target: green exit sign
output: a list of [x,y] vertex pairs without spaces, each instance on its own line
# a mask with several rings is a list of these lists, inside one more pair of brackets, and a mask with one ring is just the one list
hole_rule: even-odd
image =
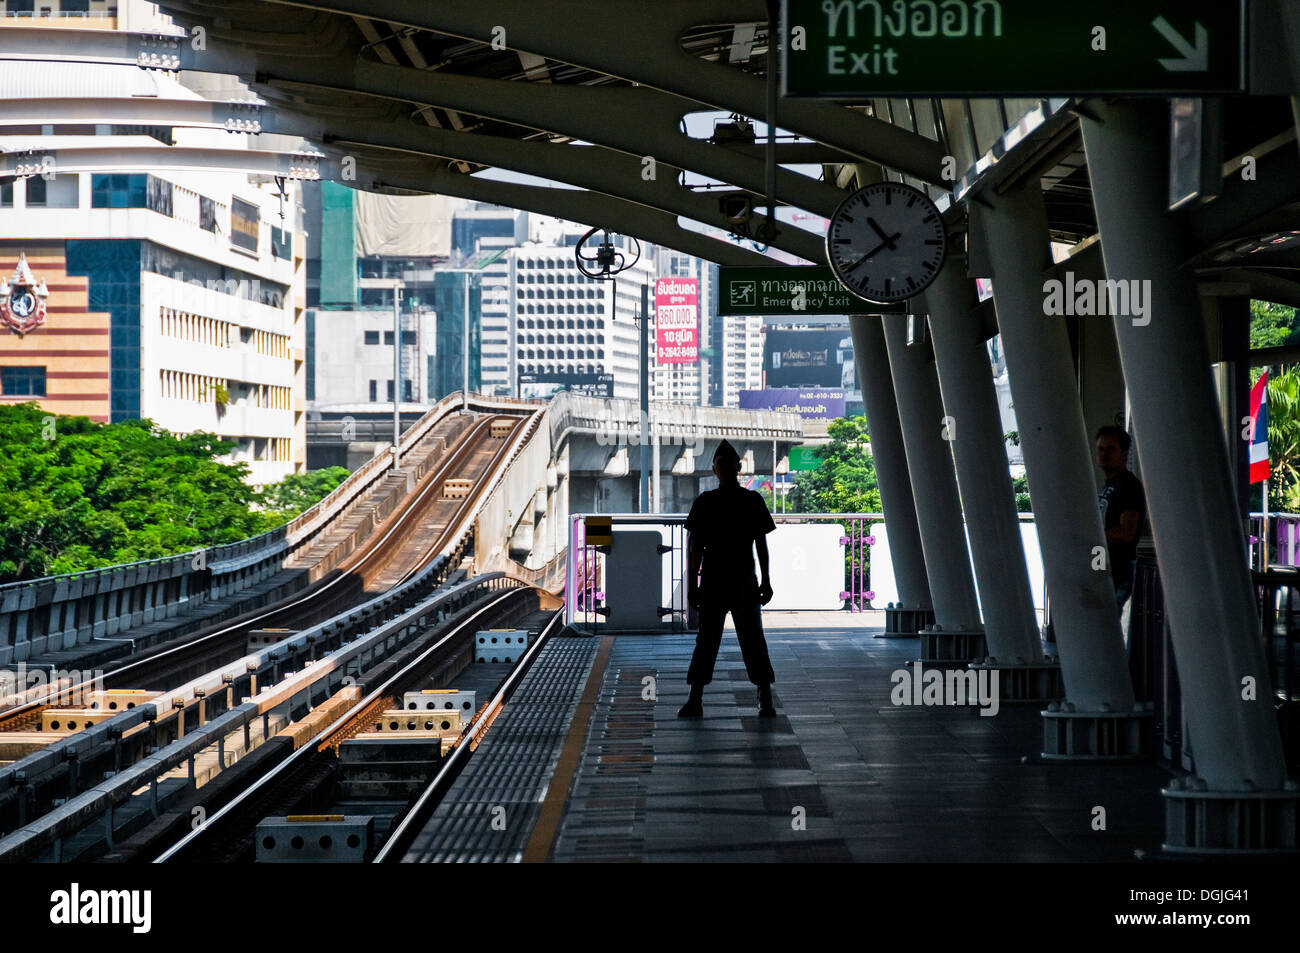
[[779,316],[902,313],[905,309],[903,303],[881,304],[867,302],[846,290],[828,266],[721,266],[719,272],[719,290],[718,313],[722,315],[746,315]]
[[881,96],[1029,96],[1105,94],[1162,95],[1233,93],[1245,90],[1244,0],[882,0],[783,0],[783,70],[785,95],[857,100]]

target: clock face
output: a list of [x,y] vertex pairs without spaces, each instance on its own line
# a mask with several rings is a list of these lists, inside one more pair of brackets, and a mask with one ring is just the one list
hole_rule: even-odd
[[858,297],[877,303],[891,303],[904,300],[921,293],[938,274],[946,256],[946,234],[941,214],[933,202],[920,190],[901,183],[883,182],[866,186],[844,199],[831,218],[826,239],[828,260],[840,282]]

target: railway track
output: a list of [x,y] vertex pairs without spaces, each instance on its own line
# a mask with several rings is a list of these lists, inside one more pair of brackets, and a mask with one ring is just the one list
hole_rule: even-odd
[[[418,579],[419,586],[403,586],[402,606],[440,586],[455,569],[467,534],[468,515],[488,488],[483,478],[497,463],[512,438],[530,418],[495,414],[475,422],[435,469],[418,484],[406,505],[381,525],[369,545],[356,553],[333,575],[321,580],[312,590],[115,669],[104,680],[110,692],[125,686],[155,686],[172,691],[186,675],[209,676],[220,665],[245,658],[248,631],[287,621],[316,632],[307,619],[357,620],[351,608],[394,582]],[[205,691],[194,689],[184,699],[157,698],[149,718],[119,719],[115,734],[109,720],[95,729],[95,744],[69,744],[88,732],[65,733],[55,745],[64,762],[56,765],[52,749],[36,771],[12,771],[26,766],[25,759],[0,771],[0,831],[12,831],[60,804],[59,791],[66,787],[65,799],[75,799],[102,770],[114,774],[123,766],[182,737],[205,723]],[[311,665],[328,647],[323,639],[315,648],[307,636],[308,650],[254,672],[250,664],[248,678],[226,675],[225,710],[233,709],[238,695],[256,695],[268,679],[277,682],[282,671]],[[30,728],[51,699],[6,712],[6,725]],[[472,486],[464,494],[442,494],[443,485],[450,479],[471,480]],[[94,686],[85,683],[59,692],[60,699]],[[207,721],[224,710],[217,699],[207,709]],[[330,644],[337,646],[348,637],[336,631]],[[377,596],[364,605],[387,604],[391,599]],[[376,621],[367,609],[362,616],[370,625]],[[283,645],[301,643],[289,634]],[[270,737],[270,724],[264,720],[263,731]],[[175,712],[161,703],[172,699]]]
[[[256,834],[259,824],[270,819],[286,830],[280,848],[293,860],[292,841],[321,840],[319,831],[342,825],[344,830],[358,830],[364,817],[374,820],[358,859],[372,859],[386,842],[389,832],[399,827],[413,804],[425,804],[429,789],[443,787],[444,775],[478,742],[500,705],[498,683],[490,700],[477,706],[475,718],[440,734],[434,729],[408,734],[394,732],[389,746],[373,730],[377,721],[403,707],[401,698],[429,683],[448,684],[448,665],[472,650],[475,631],[505,624],[533,631],[535,649],[554,628],[561,612],[543,607],[545,600],[535,590],[521,588],[490,596],[438,629],[388,666],[371,674],[344,712],[333,711],[310,727],[313,735],[271,769],[257,777],[232,776],[226,788],[205,790],[210,801],[224,804],[195,829],[184,823],[195,805],[185,802],[175,812],[180,821],[163,837],[139,838],[108,859],[142,859],[155,851],[154,862],[235,863],[253,861],[260,847]],[[348,790],[349,748],[361,749],[361,766],[371,778],[376,773],[365,749],[388,758],[393,747],[424,749],[420,756],[397,764],[383,762],[384,780],[362,781],[372,789],[365,799]],[[411,718],[432,724],[424,713],[413,712]],[[509,681],[515,668],[500,673],[500,682]],[[323,837],[345,847],[343,837]],[[350,859],[341,849],[337,859]]]

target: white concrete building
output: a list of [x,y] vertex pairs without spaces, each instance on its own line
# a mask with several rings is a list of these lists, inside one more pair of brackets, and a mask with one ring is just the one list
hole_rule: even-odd
[[513,336],[511,322],[511,274],[510,251],[516,244],[514,238],[492,236],[478,238],[479,253],[475,260],[481,274],[481,345],[480,370],[482,392],[492,394],[509,395],[515,392],[515,363],[513,359]]
[[[107,317],[108,381],[89,380],[83,391],[92,397],[100,387],[112,421],[144,417],[175,433],[210,431],[237,444],[229,459],[249,464],[252,483],[272,482],[305,468],[305,257],[298,188],[290,181],[283,202],[275,184],[242,174],[199,171],[138,172],[126,173],[77,172],[17,181],[0,196],[0,246],[39,256],[47,269],[86,283],[87,312]],[[12,63],[0,76],[0,96],[14,96],[35,85],[49,95],[202,98],[163,74],[107,64]],[[22,134],[0,136],[0,149],[89,146],[157,147],[160,139],[142,135],[115,135],[111,126],[86,126],[80,135],[54,135],[51,128],[13,130]],[[176,144],[229,147],[245,140],[217,130],[175,128],[170,135]],[[36,350],[64,347],[57,325],[63,316],[51,315],[47,329],[38,329],[20,342]],[[61,375],[75,374],[75,355],[49,352]]]
[[[318,310],[314,312],[315,355],[314,366],[316,400],[310,402],[312,411],[330,412],[343,405],[371,404],[373,410],[383,410],[383,404],[391,405],[394,390],[393,319],[391,308],[349,310]],[[400,387],[403,410],[418,410],[432,403],[428,395],[430,374],[429,360],[435,352],[436,323],[432,310],[422,305],[414,314],[404,304],[401,320],[403,350]]]
[[722,362],[721,400],[724,407],[739,407],[739,390],[763,388],[763,360],[765,340],[763,329],[763,318],[759,316],[723,316],[722,321],[722,340],[715,345],[721,348]]

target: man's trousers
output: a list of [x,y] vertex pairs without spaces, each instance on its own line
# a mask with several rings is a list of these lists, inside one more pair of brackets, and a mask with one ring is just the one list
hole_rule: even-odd
[[702,686],[711,682],[727,613],[731,613],[749,679],[754,685],[769,685],[775,681],[761,622],[761,605],[757,597],[757,587],[740,586],[738,594],[729,596],[711,595],[706,592],[701,593],[696,643],[687,677],[688,684]]

